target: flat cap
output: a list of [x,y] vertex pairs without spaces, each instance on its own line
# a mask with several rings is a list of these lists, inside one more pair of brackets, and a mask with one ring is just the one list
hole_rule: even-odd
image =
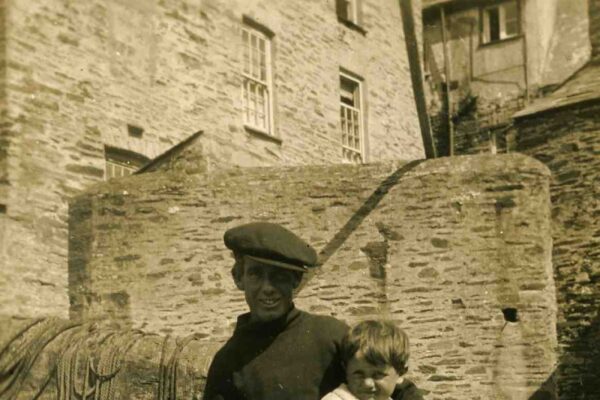
[[317,256],[315,251],[311,246],[289,230],[278,224],[261,222],[255,222],[234,227],[225,232],[224,237],[225,245],[234,252],[266,264],[304,272],[307,268],[314,267],[317,261]]

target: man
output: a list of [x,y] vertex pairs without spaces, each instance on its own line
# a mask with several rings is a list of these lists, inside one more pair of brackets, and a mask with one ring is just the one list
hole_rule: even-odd
[[318,400],[342,382],[345,376],[339,357],[339,346],[348,326],[334,318],[315,315],[296,309],[293,302],[293,295],[307,269],[315,266],[317,259],[314,249],[293,233],[280,225],[269,223],[251,223],[228,230],[224,237],[225,245],[233,251],[235,262],[232,273],[235,284],[244,293],[250,312],[239,317],[233,335],[223,347],[217,352],[209,369],[204,400],[233,400],[237,399],[264,400],[275,399]]

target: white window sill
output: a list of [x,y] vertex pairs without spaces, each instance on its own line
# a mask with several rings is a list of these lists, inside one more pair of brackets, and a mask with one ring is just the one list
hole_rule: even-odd
[[485,47],[503,43],[508,42],[522,38],[523,35],[519,34],[517,35],[516,35],[488,42],[484,42],[480,43],[480,47]]

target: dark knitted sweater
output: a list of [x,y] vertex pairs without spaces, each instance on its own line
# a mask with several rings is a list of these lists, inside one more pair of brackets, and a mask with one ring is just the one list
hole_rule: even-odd
[[234,334],[224,346],[217,352],[209,369],[204,397],[205,400],[221,399],[226,400],[246,399],[251,400],[318,400],[345,380],[339,357],[339,345],[348,328],[345,324],[331,317],[315,315],[293,308],[287,315],[277,320],[266,323],[258,323],[250,322],[250,314],[245,314],[239,317]]

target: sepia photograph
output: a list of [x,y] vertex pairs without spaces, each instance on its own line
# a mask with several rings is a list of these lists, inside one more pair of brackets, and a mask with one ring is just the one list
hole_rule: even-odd
[[0,0],[0,400],[600,400],[600,0]]

